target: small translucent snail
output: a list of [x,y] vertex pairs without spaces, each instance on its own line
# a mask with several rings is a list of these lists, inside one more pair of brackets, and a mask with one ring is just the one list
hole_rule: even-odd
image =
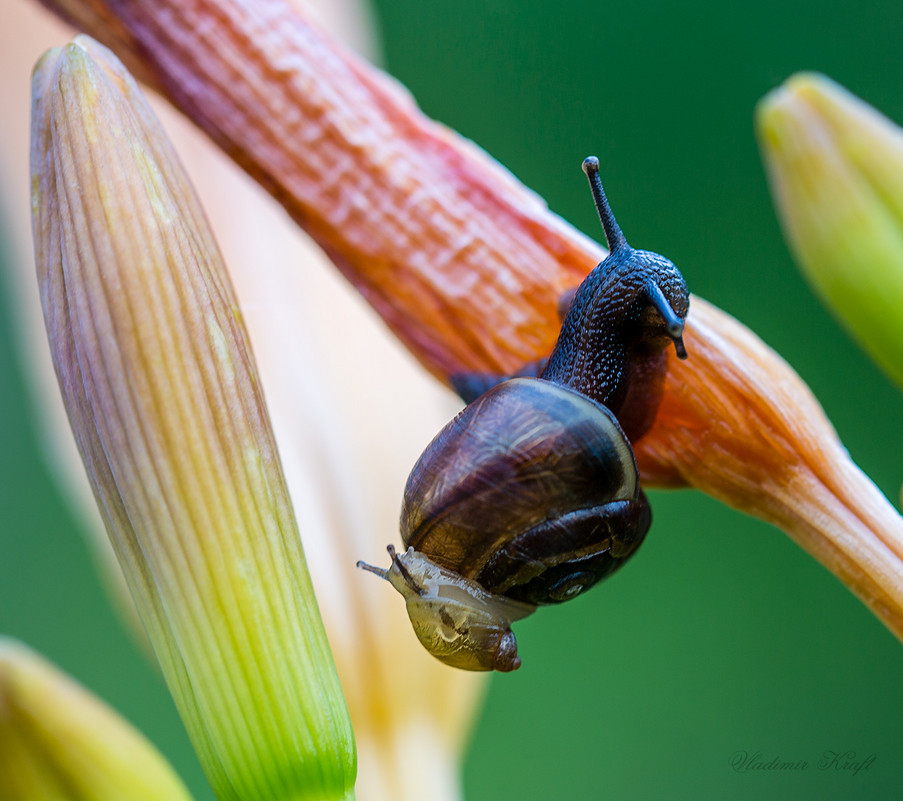
[[390,545],[391,566],[384,570],[358,561],[358,566],[386,578],[404,597],[415,634],[429,652],[445,663],[463,669],[513,671],[521,665],[510,624],[532,613],[537,606],[569,601],[615,571],[637,550],[651,524],[650,506],[641,488],[631,443],[650,428],[658,408],[667,364],[665,348],[673,342],[678,357],[686,358],[682,335],[689,304],[688,289],[678,269],[662,255],[630,248],[611,211],[598,174],[599,161],[594,156],[583,161],[610,252],[577,289],[567,307],[558,341],[548,359],[528,367],[516,377],[470,375],[457,378],[456,387],[464,399],[476,398],[430,442],[407,479],[401,517],[401,537],[408,551],[399,555]]

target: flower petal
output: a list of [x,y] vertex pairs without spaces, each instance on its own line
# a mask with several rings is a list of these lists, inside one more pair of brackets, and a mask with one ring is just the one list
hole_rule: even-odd
[[[264,0],[251,5],[230,0],[112,4],[94,0],[90,7],[108,9],[91,32],[102,40],[118,43],[123,25],[139,44],[125,51],[179,106],[275,197],[323,248],[413,353],[440,378],[464,370],[513,370],[551,350],[559,328],[557,305],[562,291],[577,285],[605,251],[549,212],[544,202],[475,146],[422,115],[401,86],[331,40],[281,0]],[[585,192],[585,182],[575,164],[575,181]],[[81,3],[48,3],[56,11]]]
[[852,462],[814,396],[798,375],[754,334],[731,317],[700,298],[692,298],[692,324],[684,338],[694,364],[672,360],[663,401],[654,429],[638,444],[637,455],[653,481],[662,484],[687,484],[700,488],[731,506],[777,525],[844,582],[899,637],[903,640],[903,519],[869,479]]

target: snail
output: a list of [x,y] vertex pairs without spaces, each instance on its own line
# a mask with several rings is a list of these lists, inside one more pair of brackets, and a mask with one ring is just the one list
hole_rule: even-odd
[[557,343],[548,359],[525,368],[514,377],[471,375],[459,378],[455,386],[466,400],[476,396],[429,444],[407,479],[401,515],[401,538],[408,550],[399,554],[389,545],[391,563],[387,570],[358,561],[358,566],[385,578],[403,595],[416,636],[430,653],[447,664],[462,669],[512,671],[521,665],[511,624],[540,607],[573,599],[622,566],[641,544],[651,524],[651,510],[641,487],[632,445],[653,423],[660,399],[667,365],[666,349],[672,342],[678,358],[686,358],[682,335],[690,300],[681,272],[664,256],[630,248],[609,206],[599,175],[599,160],[590,156],[583,163],[609,248],[609,255],[591,271],[573,295],[560,304],[566,311]]

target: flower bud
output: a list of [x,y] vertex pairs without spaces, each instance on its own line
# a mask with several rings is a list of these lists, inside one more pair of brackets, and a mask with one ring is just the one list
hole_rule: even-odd
[[6,801],[40,801],[63,798],[75,801],[190,801],[190,795],[168,763],[149,741],[103,702],[24,645],[7,638],[0,638],[0,797]]
[[903,131],[880,113],[822,75],[798,74],[763,99],[756,112],[757,128],[774,198],[788,240],[810,285],[841,323],[893,380],[903,387],[903,329],[899,324],[903,299]]
[[166,138],[132,78],[110,52],[85,36],[44,56],[33,74],[32,199],[36,260],[44,315],[55,368],[72,428],[106,527],[168,684],[213,788],[220,799],[337,799],[351,797],[355,768],[354,747],[347,712],[316,604],[247,336],[226,270],[198,202]]

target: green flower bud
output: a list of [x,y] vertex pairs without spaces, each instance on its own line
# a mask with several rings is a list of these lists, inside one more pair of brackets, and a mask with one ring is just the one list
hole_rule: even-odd
[[45,801],[49,799],[71,801],[190,801],[190,795],[170,766],[154,746],[113,710],[77,683],[28,648],[8,638],[0,638],[0,797],[6,801]]
[[799,74],[765,97],[759,104],[756,116],[758,134],[776,206],[789,242],[812,288],[853,336],[894,381],[903,387],[903,328],[899,323],[903,306],[903,130],[831,80],[819,75]]
[[224,264],[196,198],[166,138],[132,78],[110,52],[85,36],[42,57],[33,78],[32,197],[36,258],[42,303],[53,359],[70,422],[106,527],[168,684],[213,788],[220,799],[275,801],[352,798],[356,759],[349,719],[314,596],[251,350]]

